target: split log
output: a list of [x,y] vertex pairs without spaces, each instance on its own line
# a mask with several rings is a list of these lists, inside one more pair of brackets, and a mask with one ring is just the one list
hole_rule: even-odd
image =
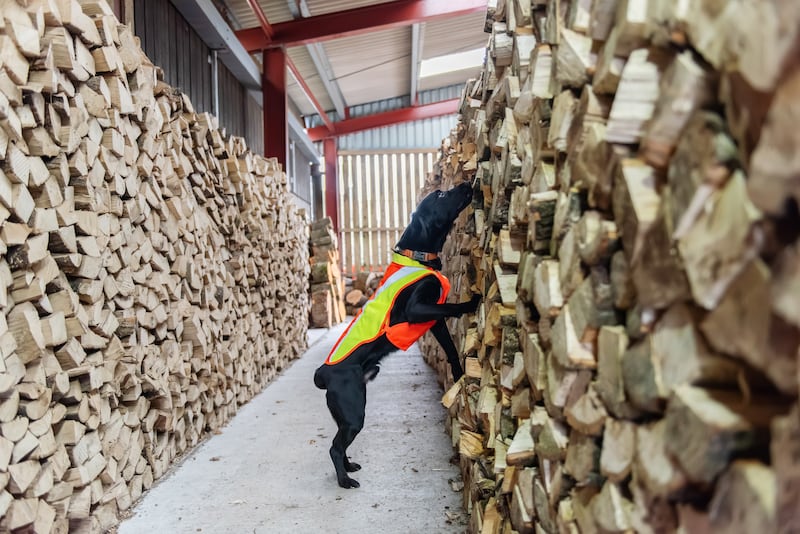
[[733,532],[746,531],[753,528],[765,528],[774,530],[777,525],[775,510],[775,473],[768,467],[756,461],[736,460],[720,478],[714,496],[709,505],[710,525],[716,532]]
[[531,424],[529,418],[519,423],[513,439],[506,452],[506,464],[516,466],[529,466],[534,465],[536,458],[536,454],[534,450],[534,442],[531,436]]
[[615,416],[619,418],[632,418],[638,413],[627,401],[623,377],[623,358],[628,346],[628,338],[623,327],[613,326],[604,326],[600,328],[598,339],[598,373],[595,388],[608,410]]
[[591,504],[592,510],[596,524],[606,532],[625,532],[631,530],[631,516],[633,509],[633,504],[621,494],[618,484],[608,481],[603,486],[602,490],[592,499]]
[[564,87],[579,88],[586,84],[590,77],[590,70],[594,70],[594,64],[591,52],[592,41],[589,37],[565,28],[561,32],[559,44],[556,51],[554,81]]
[[800,308],[796,299],[792,298],[800,289],[800,250],[800,242],[796,242],[793,246],[789,246],[780,253],[773,266],[773,275],[771,289],[772,306],[775,313],[779,315],[782,319],[796,327],[800,327]]
[[659,85],[662,73],[666,67],[669,57],[657,49],[646,49],[642,48],[632,52],[622,71],[613,104],[611,108],[608,121],[606,137],[609,142],[627,144],[633,144],[639,142],[644,132],[644,128],[653,115],[659,92]]
[[725,296],[715,310],[711,311],[699,325],[711,347],[723,353],[739,356],[758,369],[762,369],[779,389],[788,393],[796,392],[798,388],[796,351],[798,344],[798,332],[776,315],[757,311],[770,309],[769,300],[770,273],[768,267],[760,260],[756,259],[750,263],[729,287]]
[[618,0],[596,0],[591,4],[590,17],[590,36],[594,39],[600,41],[604,41],[607,37],[613,25],[616,15]]
[[[695,301],[708,309],[714,309],[723,297],[728,287],[745,266],[757,256],[763,237],[757,225],[762,216],[747,196],[745,178],[741,172],[736,172],[720,190],[709,198],[703,210],[694,223],[681,237],[678,244]],[[725,247],[720,247],[718,243],[725,241]]]
[[621,482],[629,475],[633,463],[635,452],[635,425],[630,422],[608,419],[606,423],[603,438],[602,452],[600,458],[600,469],[602,474],[613,482]]
[[777,524],[790,531],[800,523],[800,515],[795,504],[800,488],[800,466],[796,459],[800,442],[797,438],[800,427],[800,411],[796,405],[786,416],[777,417],[772,420],[770,451],[776,482],[776,494],[775,498],[776,508],[775,515]]
[[618,173],[615,179],[613,204],[616,225],[622,233],[622,239],[623,249],[630,263],[635,263],[641,253],[648,232],[655,222],[657,217],[661,201],[660,197],[657,191],[654,170],[639,160],[631,159],[625,159],[620,162]]
[[[714,354],[707,346],[697,330],[690,310],[680,303],[669,309],[657,323],[652,334],[646,336],[645,340],[630,348],[623,357],[623,374],[626,393],[637,408],[652,412],[660,412],[672,391],[684,384],[702,383],[706,385],[735,386],[739,378],[740,368],[733,360]],[[677,352],[673,347],[682,347]]]
[[604,43],[597,59],[596,70],[592,80],[593,88],[596,93],[601,94],[612,94],[616,92],[625,65],[626,59],[617,55],[617,44],[621,33],[619,29],[615,27],[611,31],[606,42]]
[[602,432],[607,419],[607,412],[595,387],[592,385],[588,389],[577,401],[565,410],[566,419],[571,427],[588,436],[599,436]]
[[569,436],[569,442],[564,466],[567,473],[571,475],[579,485],[586,485],[591,483],[599,477],[599,466],[600,448],[595,437],[585,435],[576,430],[572,430]]
[[536,478],[536,471],[530,467],[519,471],[511,500],[511,511],[510,509],[511,522],[516,531],[521,534],[535,532],[535,520],[536,514],[534,500],[534,481]]
[[677,461],[690,480],[700,483],[710,483],[715,477],[723,472],[733,456],[751,449],[756,446],[773,415],[781,408],[767,401],[743,407],[738,397],[727,392],[710,390],[687,385],[677,387],[670,401],[665,417],[667,435],[671,436],[666,445],[666,449]]
[[558,262],[551,260],[544,260],[535,267],[533,299],[537,309],[541,315],[557,316],[564,304],[564,299],[561,292],[561,286],[559,278],[559,267]]
[[556,150],[562,152],[566,152],[567,146],[567,138],[573,122],[576,109],[578,104],[578,100],[569,89],[558,94],[554,99],[551,123],[548,133],[548,143]]
[[633,468],[635,475],[649,494],[658,497],[668,497],[679,493],[687,484],[686,478],[681,469],[667,451],[668,437],[666,433],[667,422],[663,419],[649,425],[640,425],[636,427],[636,435],[635,456]]
[[690,120],[671,160],[667,175],[670,188],[668,207],[670,231],[674,237],[680,238],[694,224],[704,205],[717,190],[725,185],[731,174],[731,170],[737,166],[738,154],[736,146],[728,133],[724,122],[720,116],[705,112],[698,112]]
[[622,57],[628,57],[632,52],[646,44],[649,36],[648,4],[647,0],[618,0],[616,10],[616,17],[614,28],[619,34],[616,40],[615,55]]
[[797,103],[797,96],[800,92],[800,71],[795,71],[778,89],[770,107],[759,142],[753,153],[748,184],[748,192],[755,205],[769,214],[780,214],[785,212],[787,198],[793,198],[796,202],[800,202],[800,183],[798,179],[797,164],[793,150],[787,151],[785,147],[792,147],[797,145],[797,132],[793,127],[800,115],[800,108]]
[[711,103],[715,87],[714,80],[711,73],[700,65],[688,51],[677,55],[665,72],[661,84],[661,93],[652,119],[648,124],[642,140],[642,150],[645,161],[657,167],[665,167],[685,127],[694,111]]

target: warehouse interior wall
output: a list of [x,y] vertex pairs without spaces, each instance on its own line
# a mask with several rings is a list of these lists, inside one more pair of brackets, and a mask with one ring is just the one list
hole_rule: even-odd
[[[264,145],[264,129],[262,105],[253,93],[238,80],[234,73],[219,60],[214,50],[208,47],[195,29],[191,27],[172,3],[167,1],[134,0],[132,13],[126,13],[134,19],[134,32],[140,39],[143,50],[164,71],[164,80],[169,84],[182,90],[191,98],[196,111],[213,113],[219,120],[220,125],[228,134],[243,137],[252,152],[263,155]],[[290,141],[286,172],[296,205],[310,213],[312,209],[312,199],[310,165],[316,162],[314,155],[309,155],[307,150],[297,150],[296,133],[290,130]]]

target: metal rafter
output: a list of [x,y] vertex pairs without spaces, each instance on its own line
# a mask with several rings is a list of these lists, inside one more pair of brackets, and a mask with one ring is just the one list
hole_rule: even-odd
[[[303,92],[320,116],[328,129],[332,126],[332,122],[321,105],[317,100],[284,49],[282,57],[282,61],[289,70]],[[247,0],[250,6],[260,23],[260,27],[258,29],[266,39],[271,39],[274,33],[274,29],[267,19],[257,0]],[[267,102],[265,97],[263,105],[265,112],[265,140],[267,137],[266,131],[267,117]],[[284,107],[286,103],[286,89],[284,80],[284,85],[281,89],[283,93]],[[272,86],[271,90],[275,92],[279,89]],[[267,65],[265,61],[264,67],[266,76]],[[277,79],[277,75],[274,71],[272,76]],[[266,85],[262,84],[263,90],[267,90]],[[283,130],[287,129],[284,123]],[[285,111],[284,113],[284,122],[285,124]]]
[[410,92],[410,104],[413,106],[417,104],[417,95],[419,79],[419,75],[421,56],[423,44],[423,33],[424,23],[414,23],[411,28],[411,43],[412,47],[411,56],[411,69]]
[[330,217],[334,231],[338,233],[339,229],[338,204],[338,199],[339,195],[338,188],[337,165],[338,155],[337,139],[328,137],[323,142],[323,147],[325,162],[325,181],[326,185],[325,200],[325,209],[326,215]]
[[309,101],[320,116],[321,119],[328,129],[333,129],[333,123],[306,83],[296,66],[287,54],[286,61],[287,67],[294,78]]
[[241,30],[236,33],[245,48],[250,52],[281,45],[294,46],[359,34],[371,30],[388,28],[472,13],[486,10],[486,0],[397,0],[397,1],[351,9],[272,25],[273,34],[270,38],[259,28]]
[[[345,118],[346,110],[346,104],[338,84],[334,78],[333,71],[323,46],[319,43],[311,43],[304,46],[313,62],[323,84],[340,118]],[[312,16],[308,7],[306,0],[287,0],[290,10],[295,18],[309,18]]]
[[331,137],[336,137],[365,130],[445,115],[457,113],[460,99],[456,98],[430,104],[409,107],[335,122],[332,128],[321,126],[308,129],[307,132],[310,139],[316,141]]
[[261,31],[262,31],[264,36],[269,40],[272,40],[274,33],[274,31],[271,25],[268,21],[264,13],[257,0],[247,0],[247,1],[259,22]]
[[[262,56],[263,67],[262,82],[263,99],[262,103],[264,131],[264,156],[269,157],[276,157],[284,169],[286,170],[288,137],[287,118],[286,73],[286,61],[287,57],[283,49],[277,48],[263,51]],[[270,127],[266,128],[267,123]]]
[[346,110],[347,106],[340,88],[333,74],[333,69],[329,61],[326,53],[321,44],[317,43],[306,45],[309,54],[317,70],[321,80],[340,118],[346,117]]

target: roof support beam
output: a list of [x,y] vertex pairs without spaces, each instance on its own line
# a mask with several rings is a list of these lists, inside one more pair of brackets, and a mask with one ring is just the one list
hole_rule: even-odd
[[313,141],[318,141],[330,137],[336,137],[370,129],[445,115],[457,113],[460,99],[456,98],[431,104],[409,107],[335,122],[330,130],[324,126],[307,129],[308,137]]
[[[304,46],[313,62],[323,84],[338,114],[339,118],[345,118],[346,106],[343,96],[334,75],[326,53],[323,47],[320,43],[311,43]],[[308,18],[312,16],[307,4],[306,0],[286,0],[294,18],[298,19],[303,18]]]
[[295,80],[307,98],[319,115],[321,119],[328,129],[333,129],[333,123],[304,80],[295,65],[287,55],[286,58],[286,64]]
[[[391,2],[352,9],[275,24],[271,26],[273,33],[271,37],[267,36],[261,28],[254,28],[242,30],[236,33],[245,48],[250,52],[281,45],[294,46],[360,34],[370,30],[403,26],[415,23],[467,14],[486,10],[486,0],[399,0]],[[247,0],[253,3],[257,0]]]
[[264,36],[270,41],[273,37],[274,31],[267,19],[257,0],[247,0],[247,1],[258,20],[262,31]]
[[417,105],[417,95],[422,46],[423,44],[423,23],[414,23],[411,28],[411,42],[412,46],[411,61],[410,99],[410,104],[413,106]]
[[333,70],[328,60],[327,55],[321,44],[317,43],[313,43],[306,45],[308,52],[324,86],[330,98],[339,117],[344,119],[346,112],[346,104],[338,84],[335,80],[333,74]]
[[338,213],[338,184],[337,169],[338,153],[337,140],[334,138],[326,138],[323,143],[323,147],[325,163],[325,213],[331,219],[334,232],[338,233],[340,229]]
[[286,66],[287,57],[285,51],[280,48],[264,50],[262,54],[263,63],[262,86],[263,95],[264,151],[265,157],[276,157],[281,164],[283,169],[286,169],[288,140],[287,119]]

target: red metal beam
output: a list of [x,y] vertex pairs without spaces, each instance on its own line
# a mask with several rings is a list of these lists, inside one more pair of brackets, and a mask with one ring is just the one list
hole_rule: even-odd
[[365,130],[406,122],[457,113],[460,98],[453,99],[425,105],[409,107],[341,121],[333,123],[333,128],[321,126],[307,129],[308,137],[313,141],[318,141],[330,137],[336,137]]
[[324,140],[323,145],[325,164],[325,212],[331,219],[334,232],[339,232],[338,207],[338,188],[337,165],[338,156],[337,139],[330,137]]
[[266,40],[269,41],[272,39],[274,32],[272,27],[268,21],[264,13],[257,0],[247,0],[252,10],[256,16],[259,22],[261,30]]
[[274,46],[294,46],[354,35],[376,29],[381,29],[467,14],[486,10],[486,0],[398,0],[391,2],[368,6],[279,23],[272,25],[273,34],[269,39],[261,28],[252,28],[238,31],[236,34],[243,45],[250,53]]
[[307,98],[320,116],[324,124],[331,130],[333,129],[333,123],[321,105],[315,97],[313,93],[301,75],[293,62],[287,55],[286,60],[287,65],[291,73]]
[[263,101],[264,145],[264,156],[269,157],[277,157],[283,168],[287,169],[286,164],[288,137],[287,119],[286,64],[287,57],[284,48],[273,48],[262,51],[263,64],[262,83]]

